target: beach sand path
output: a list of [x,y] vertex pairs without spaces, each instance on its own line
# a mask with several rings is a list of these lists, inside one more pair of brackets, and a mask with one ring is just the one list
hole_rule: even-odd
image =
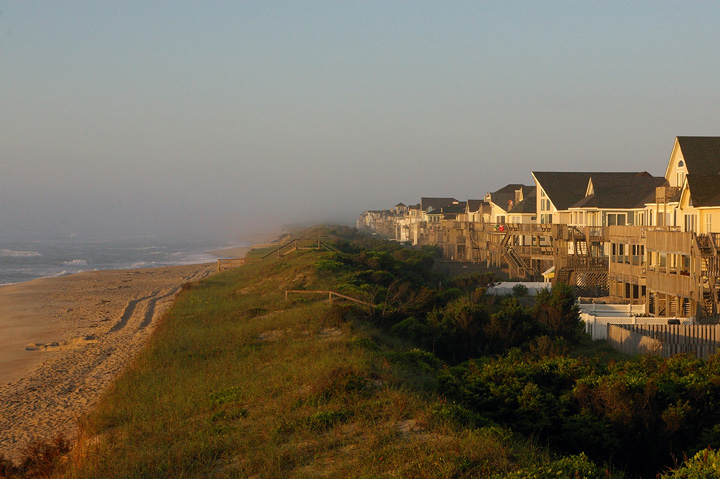
[[183,284],[204,278],[216,270],[215,264],[208,264],[128,270],[115,270],[88,272],[62,277],[41,279],[19,284],[0,287],[0,453],[17,461],[19,449],[35,437],[51,439],[60,433],[72,438],[76,432],[76,420],[97,402],[101,394],[130,362],[144,344],[161,314],[166,311]]

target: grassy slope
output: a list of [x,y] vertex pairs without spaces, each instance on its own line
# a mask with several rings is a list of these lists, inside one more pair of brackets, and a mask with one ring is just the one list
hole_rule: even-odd
[[397,345],[358,323],[344,322],[326,301],[303,299],[284,300],[283,290],[301,287],[310,289],[326,287],[314,277],[312,266],[320,252],[299,252],[289,256],[215,275],[185,291],[156,331],[148,347],[105,396],[96,411],[83,421],[84,441],[76,449],[69,476],[78,477],[372,477],[384,476],[415,477],[487,476],[491,472],[507,470],[514,461],[531,462],[537,459],[496,430],[456,428],[446,417],[442,401],[431,393],[432,379],[423,374],[423,355],[416,352],[397,353]]

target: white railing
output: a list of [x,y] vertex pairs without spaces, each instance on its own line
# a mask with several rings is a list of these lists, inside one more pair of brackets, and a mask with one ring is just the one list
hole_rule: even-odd
[[626,316],[641,315],[645,313],[645,305],[617,304],[611,304],[593,303],[591,304],[579,304],[580,311],[591,315],[600,316]]
[[[611,325],[667,325],[669,320],[677,320],[681,324],[688,325],[693,324],[692,318],[670,318],[648,317],[608,315],[603,316],[590,314],[584,312],[580,314],[580,319],[585,323],[585,332],[591,335],[593,340],[600,340],[608,338],[608,327]],[[618,306],[616,305],[598,305],[601,306]]]

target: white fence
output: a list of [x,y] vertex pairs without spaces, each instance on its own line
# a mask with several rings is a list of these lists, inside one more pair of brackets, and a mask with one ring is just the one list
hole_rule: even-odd
[[670,319],[678,321],[678,324],[693,324],[693,318],[669,318],[647,317],[638,316],[644,314],[644,305],[616,304],[609,304],[593,303],[591,304],[579,304],[581,320],[585,322],[585,329],[586,333],[590,334],[593,340],[608,339],[608,325],[667,325]]
[[608,325],[608,342],[614,348],[626,354],[658,354],[664,357],[671,357],[677,354],[690,354],[700,359],[707,360],[717,351],[720,344],[720,325],[659,325]]
[[593,340],[600,340],[608,338],[608,329],[609,325],[667,325],[669,319],[678,320],[680,324],[688,325],[692,323],[692,319],[684,318],[667,318],[645,317],[612,315],[604,316],[597,316],[586,313],[581,313],[580,318],[585,324],[585,332],[591,335]]
[[579,307],[582,313],[586,313],[592,315],[609,317],[610,316],[626,316],[641,315],[645,313],[644,305],[616,304],[606,304],[598,303],[586,304],[580,303]]

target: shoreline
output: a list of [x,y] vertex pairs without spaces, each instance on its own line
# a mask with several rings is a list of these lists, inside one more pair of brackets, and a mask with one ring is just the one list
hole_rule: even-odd
[[216,270],[214,263],[132,269],[91,271],[37,279],[24,282],[0,286],[0,411],[0,453],[16,461],[18,450],[34,437],[53,438],[60,432],[72,438],[77,430],[76,420],[97,402],[100,396],[122,370],[126,368],[145,343],[161,316],[170,306],[183,284],[207,277]]

